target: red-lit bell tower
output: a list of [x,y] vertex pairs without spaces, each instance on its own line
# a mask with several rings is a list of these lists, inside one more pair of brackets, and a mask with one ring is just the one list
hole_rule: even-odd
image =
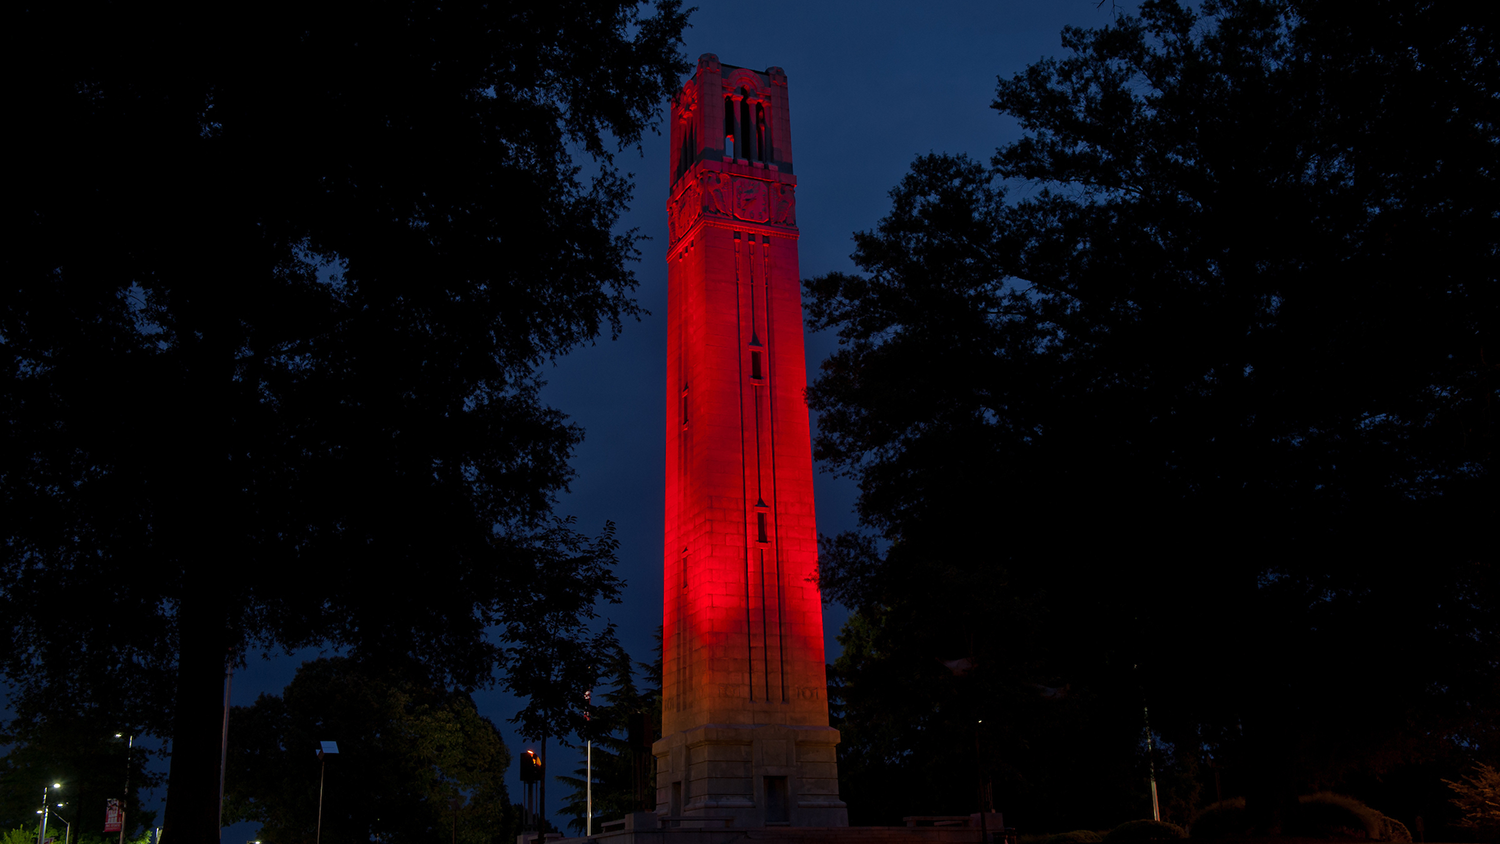
[[707,53],[672,105],[670,215],[663,661],[663,737],[653,748],[658,761],[658,814],[733,818],[736,826],[847,826],[847,812],[838,797],[835,750],[839,733],[828,726],[821,601],[813,579],[817,557],[794,191],[786,74],[777,67],[762,72],[726,65]]

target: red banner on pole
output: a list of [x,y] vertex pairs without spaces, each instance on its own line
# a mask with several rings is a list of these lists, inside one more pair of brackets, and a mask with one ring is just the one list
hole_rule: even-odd
[[124,811],[118,799],[111,798],[107,800],[106,816],[104,828],[104,832],[119,832],[123,830],[124,816]]

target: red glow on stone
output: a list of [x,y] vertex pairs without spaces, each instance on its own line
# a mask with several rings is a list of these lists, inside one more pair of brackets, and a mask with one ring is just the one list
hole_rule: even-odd
[[813,582],[817,557],[796,225],[786,77],[777,67],[761,72],[725,65],[708,53],[673,104],[669,203],[669,269],[663,661],[663,736],[655,745],[658,814],[733,821],[737,826],[846,827],[847,809],[838,799],[836,731],[828,726],[820,596]]
[[669,278],[663,653],[664,735],[705,724],[828,725],[820,593],[813,581],[817,552],[795,208],[785,76],[724,67],[708,91],[701,72],[674,102],[672,117]]

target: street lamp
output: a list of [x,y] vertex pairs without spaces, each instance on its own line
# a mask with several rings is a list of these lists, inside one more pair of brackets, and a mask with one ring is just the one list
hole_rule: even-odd
[[47,823],[50,812],[49,790],[61,790],[61,783],[54,783],[50,787],[44,784],[43,800],[42,809],[39,813],[43,815],[37,840],[38,844],[42,844],[45,836]]
[[[54,813],[59,821],[63,822],[65,825],[65,833],[64,844],[68,844],[71,837],[71,823],[69,822],[58,813]],[[56,804],[56,808],[62,808],[65,804],[60,803]]]
[[[125,773],[125,785],[120,804],[121,819],[118,844],[123,844],[125,825],[123,814],[129,799],[130,790],[129,785],[131,766],[131,755],[133,748],[133,732],[127,738],[126,768]],[[115,738],[126,737],[124,733],[116,732]]]
[[326,756],[339,753],[336,741],[320,741],[317,753],[320,763],[320,775],[319,804],[315,840],[315,844],[320,844],[321,826],[321,816],[323,797],[324,775],[326,771]]

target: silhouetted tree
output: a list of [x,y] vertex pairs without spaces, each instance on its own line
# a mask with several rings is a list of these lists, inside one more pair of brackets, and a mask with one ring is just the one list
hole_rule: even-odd
[[[610,151],[636,142],[687,65],[677,50],[686,15],[673,0],[643,10],[636,2],[457,3],[290,4],[175,10],[102,3],[18,8],[9,15],[7,63],[17,90],[7,108],[17,166],[7,190],[0,378],[3,669],[20,691],[19,719],[38,719],[67,681],[70,706],[116,711],[172,739],[166,837],[190,841],[213,839],[224,662],[257,651],[333,642],[359,657],[388,654],[431,664],[448,687],[471,688],[498,676],[523,697],[534,690],[527,654],[594,652],[584,621],[597,600],[615,598],[612,529],[590,538],[550,514],[581,432],[538,400],[538,365],[632,318],[634,235],[610,233],[630,194]],[[71,624],[49,622],[66,605]]]
[[[323,780],[323,839],[331,842],[376,840],[402,842],[458,839],[473,844],[513,841],[520,827],[505,786],[511,756],[494,725],[478,713],[470,695],[445,690],[416,665],[403,670],[362,665],[343,657],[306,662],[281,695],[261,695],[252,707],[233,707],[230,727],[235,737],[226,778],[226,822],[259,821],[263,839],[272,843],[307,840],[317,824],[320,774]],[[336,741],[340,753],[327,757],[325,772],[314,752],[323,740]]]
[[[630,744],[633,737],[643,744],[655,741],[661,722],[661,669],[660,630],[658,626],[653,663],[636,663],[622,647],[615,650],[601,670],[601,688],[596,688],[591,721],[580,729],[579,744],[591,737],[593,741],[593,801],[594,831],[599,831],[601,821],[620,818],[629,812],[654,810],[655,794],[654,759]],[[558,781],[570,789],[560,813],[569,817],[568,827],[578,834],[585,832],[588,803],[588,769],[587,765],[577,768],[572,775],[557,776]],[[642,792],[651,805],[648,809],[638,806],[637,793]],[[637,684],[636,670],[643,672],[645,683],[644,689]],[[650,734],[641,733],[642,725]]]
[[[1265,829],[1296,791],[1424,758],[1452,737],[1486,735],[1496,710],[1497,582],[1493,558],[1497,299],[1496,34],[1491,20],[1439,2],[1243,2],[1148,2],[1104,29],[1064,31],[1065,58],[1044,60],[999,85],[994,108],[1020,122],[1023,138],[999,150],[990,169],[964,157],[922,156],[892,193],[891,214],[855,239],[859,275],[834,273],[805,282],[812,325],[837,330],[841,344],[808,393],[821,421],[816,456],[860,482],[859,512],[868,533],[824,540],[821,577],[829,594],[859,610],[837,678],[846,736],[885,735],[843,749],[873,775],[963,756],[964,682],[1008,719],[992,762],[1015,796],[1070,765],[1069,728],[1024,720],[1045,702],[1094,701],[1074,715],[1102,732],[1071,781],[1084,787],[1125,767],[1144,786],[1144,705],[1160,735],[1184,753],[1212,752]],[[973,659],[976,674],[959,678],[938,662]],[[910,719],[881,708],[910,696]]]
[[1457,825],[1474,831],[1487,841],[1500,839],[1500,782],[1500,774],[1491,766],[1481,763],[1459,781],[1444,780],[1456,795],[1452,801],[1462,813],[1462,818]]
[[53,717],[40,722],[15,724],[17,731],[0,734],[0,743],[6,747],[0,761],[0,829],[31,827],[33,843],[44,786],[58,782],[63,786],[52,794],[54,801],[66,804],[58,811],[72,825],[73,838],[86,834],[102,835],[108,799],[125,799],[127,839],[152,828],[157,813],[140,809],[140,790],[161,784],[163,776],[146,768],[152,754],[138,744],[127,753],[129,736],[114,737],[120,724],[101,723],[99,718],[70,712],[61,706]]

